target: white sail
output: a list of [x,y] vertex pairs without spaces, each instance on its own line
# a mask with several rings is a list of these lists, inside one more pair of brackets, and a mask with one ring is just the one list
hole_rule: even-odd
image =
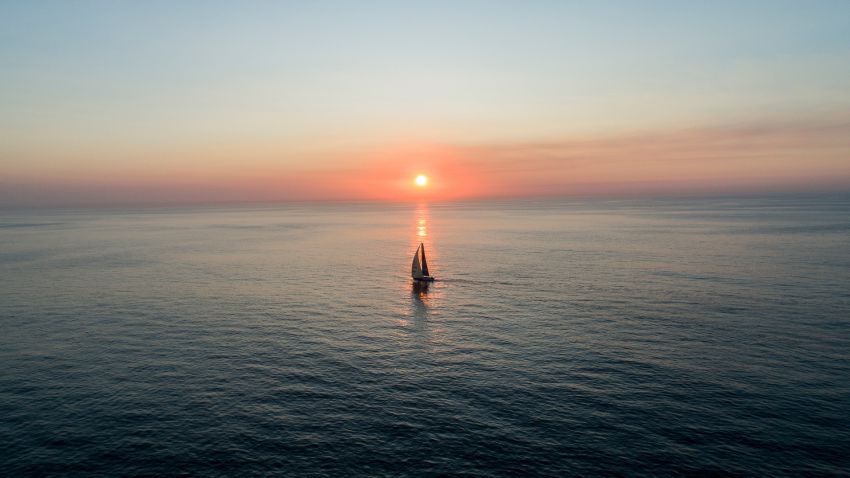
[[412,264],[411,274],[414,279],[420,279],[424,277],[419,258],[419,247],[418,247],[414,256]]

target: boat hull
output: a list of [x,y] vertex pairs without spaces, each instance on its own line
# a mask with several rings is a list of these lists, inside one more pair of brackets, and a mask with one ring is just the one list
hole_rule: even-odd
[[435,278],[430,276],[424,276],[426,277],[418,278],[413,278],[414,281],[421,282],[431,282],[435,281]]

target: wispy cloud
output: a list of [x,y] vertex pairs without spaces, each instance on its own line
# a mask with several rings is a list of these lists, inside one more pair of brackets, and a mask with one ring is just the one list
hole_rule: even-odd
[[802,189],[824,186],[850,188],[850,118],[843,116],[806,120],[765,121],[742,124],[650,132],[617,136],[506,144],[473,145],[462,147],[467,167],[479,171],[493,182],[491,186],[510,195],[539,193],[554,194],[611,194],[641,190],[651,194],[655,190],[687,192],[691,190],[724,192],[738,188],[787,188]]

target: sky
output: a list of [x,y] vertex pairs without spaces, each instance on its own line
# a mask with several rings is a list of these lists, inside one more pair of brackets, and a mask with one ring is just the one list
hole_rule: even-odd
[[[390,200],[544,196],[625,196],[850,191],[850,1],[629,2],[511,1],[414,2],[396,1],[235,2],[0,1],[0,205],[105,204],[312,200]],[[412,181],[417,174],[429,175],[429,186],[418,189]]]

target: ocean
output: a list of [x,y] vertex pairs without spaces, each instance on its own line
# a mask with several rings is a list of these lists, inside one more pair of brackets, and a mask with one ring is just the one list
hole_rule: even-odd
[[[0,211],[0,475],[7,476],[486,476],[665,476],[669,475],[848,476],[850,465],[850,199],[844,196],[620,201],[538,200],[403,204],[297,204],[225,207]],[[435,282],[425,289],[411,285],[411,259],[418,243],[424,242]]]

